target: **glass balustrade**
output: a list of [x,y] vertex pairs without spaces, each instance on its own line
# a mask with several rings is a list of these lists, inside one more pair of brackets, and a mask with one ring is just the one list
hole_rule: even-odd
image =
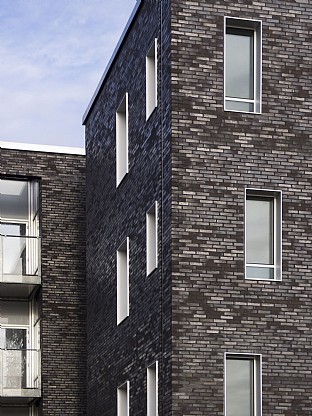
[[0,235],[0,282],[21,283],[40,284],[40,238],[38,237],[15,236],[9,235]]
[[2,397],[40,397],[40,351],[28,349],[0,349],[1,383],[0,392]]

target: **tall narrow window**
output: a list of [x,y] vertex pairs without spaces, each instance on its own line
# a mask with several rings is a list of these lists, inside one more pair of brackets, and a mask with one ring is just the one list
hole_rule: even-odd
[[225,18],[225,106],[225,110],[257,113],[261,112],[261,22],[241,19],[229,18]]
[[225,416],[261,416],[261,356],[257,355],[229,354],[226,354],[225,381]]
[[153,111],[157,106],[157,40],[156,38],[153,44],[146,57],[146,118],[147,120]]
[[128,92],[125,96],[116,113],[116,186],[118,186],[124,177],[128,172]]
[[120,324],[129,314],[129,238],[126,239],[117,250],[117,324]]
[[158,416],[158,362],[155,362],[153,365],[147,368],[147,416]]
[[126,383],[121,386],[117,389],[117,416],[129,416],[129,401],[130,383],[128,380]]
[[146,215],[146,253],[147,275],[148,275],[156,268],[158,264],[157,241],[157,201],[147,212]]
[[281,193],[273,191],[263,191],[248,189],[246,191],[245,241],[246,247],[246,277],[253,279],[281,280]]

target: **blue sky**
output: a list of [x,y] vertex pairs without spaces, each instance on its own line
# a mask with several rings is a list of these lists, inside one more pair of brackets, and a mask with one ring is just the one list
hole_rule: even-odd
[[84,128],[81,124],[82,116],[92,96],[137,0],[0,0],[0,133],[0,141],[9,141],[83,147],[84,143]]

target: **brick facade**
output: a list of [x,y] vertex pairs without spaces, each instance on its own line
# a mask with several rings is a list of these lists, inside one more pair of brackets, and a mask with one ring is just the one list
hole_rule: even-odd
[[[88,415],[96,415],[102,412],[106,415],[116,415],[116,388],[130,380],[131,414],[146,414],[146,400],[141,400],[146,394],[146,368],[158,360],[161,377],[159,388],[164,399],[161,403],[165,414],[169,414],[171,397],[170,390],[171,291],[170,286],[171,272],[170,267],[170,208],[171,166],[170,151],[170,72],[166,73],[158,83],[159,105],[146,123],[145,110],[145,90],[141,74],[145,73],[145,58],[155,39],[162,45],[158,52],[160,61],[169,68],[170,10],[169,3],[161,8],[159,2],[148,2],[139,10],[134,29],[129,34],[114,66],[86,124],[87,172],[87,196],[88,320]],[[116,190],[115,161],[115,113],[126,92],[129,96],[129,172]],[[116,251],[127,236],[130,241],[130,315],[120,325],[116,326]],[[159,258],[158,268],[146,277],[145,243],[146,239],[146,213],[155,201],[159,204],[158,219],[163,225],[158,231],[160,246],[164,248]],[[160,17],[163,12],[163,22],[161,28]]]
[[86,330],[85,326],[86,316],[85,261],[85,156],[78,155],[16,150],[0,148],[0,170],[1,178],[14,179],[40,179],[41,219],[41,270],[42,274],[41,297],[41,335],[42,397],[40,401],[40,416],[86,415]]
[[[173,415],[223,415],[224,387],[224,352],[249,352],[262,354],[263,386],[263,415],[311,415],[311,400],[312,362],[309,350],[311,346],[311,267],[311,177],[311,129],[310,64],[312,57],[309,41],[309,25],[312,9],[307,1],[224,1],[214,2],[173,0],[172,5],[172,161],[172,233],[173,349],[172,353]],[[258,115],[223,111],[223,32],[224,16],[262,20],[263,25],[262,114]],[[282,282],[244,280],[244,191],[249,188],[282,190],[283,200],[283,271]]]
[[[311,323],[311,208],[311,124],[310,71],[311,53],[309,31],[312,9],[308,1],[240,1],[169,0],[165,1],[142,1],[134,19],[86,119],[87,172],[88,340],[88,415],[116,415],[116,388],[130,380],[130,415],[146,415],[146,366],[159,359],[159,415],[224,415],[224,353],[250,353],[262,355],[262,415],[311,415]],[[262,114],[225,112],[223,108],[223,54],[225,17],[262,20]],[[246,280],[244,268],[245,188],[268,189],[282,192],[283,226],[283,281]],[[126,92],[129,92],[129,172],[117,189],[115,175],[115,113]],[[116,250],[128,235],[130,239],[130,316],[117,327],[116,322]],[[145,213],[156,199],[159,204],[159,267],[151,276],[145,277]],[[159,39],[158,80],[158,107],[149,119],[145,121],[145,57],[155,36]]]

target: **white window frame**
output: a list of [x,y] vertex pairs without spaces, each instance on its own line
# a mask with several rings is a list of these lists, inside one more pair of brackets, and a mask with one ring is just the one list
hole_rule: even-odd
[[128,150],[128,125],[129,121],[128,100],[128,93],[126,93],[123,99],[116,112],[116,189],[129,171]]
[[155,361],[152,365],[147,368],[147,416],[158,416],[158,361]]
[[130,393],[130,383],[131,382],[127,381],[126,382],[117,388],[117,416],[129,416]]
[[146,121],[150,117],[157,105],[157,47],[158,41],[156,37],[154,41],[146,56]]
[[127,237],[119,247],[117,250],[117,305],[117,325],[119,325],[125,318],[129,316],[129,237]]
[[227,359],[244,359],[248,360],[253,361],[253,403],[254,403],[252,416],[262,416],[262,354],[246,353],[234,353],[226,352],[224,355],[224,412],[225,416],[230,416],[230,413],[228,413],[227,404],[227,390],[226,386],[227,382]]
[[[262,21],[258,20],[245,19],[236,17],[231,17],[225,16],[224,19],[224,110],[226,111],[246,113],[253,113],[260,114],[262,111]],[[226,96],[226,59],[227,55],[226,46],[226,32],[227,28],[250,30],[254,32],[254,72],[253,76],[254,84],[254,96],[252,100],[248,99],[229,97]],[[227,108],[227,102],[238,102],[252,104],[253,106],[253,111],[249,111],[236,109],[231,109]]]
[[157,200],[150,208],[146,213],[146,270],[147,276],[155,270],[158,266],[158,205]]
[[[263,189],[246,188],[245,191],[245,278],[252,280],[278,281],[282,281],[282,191]],[[273,258],[274,256],[273,265],[251,264],[247,263],[247,200],[248,196],[263,198],[268,197],[266,198],[272,199],[274,204],[273,207],[274,211],[273,216],[274,226],[273,247],[274,253]],[[273,279],[254,277],[248,277],[248,267],[269,268],[273,268]]]

